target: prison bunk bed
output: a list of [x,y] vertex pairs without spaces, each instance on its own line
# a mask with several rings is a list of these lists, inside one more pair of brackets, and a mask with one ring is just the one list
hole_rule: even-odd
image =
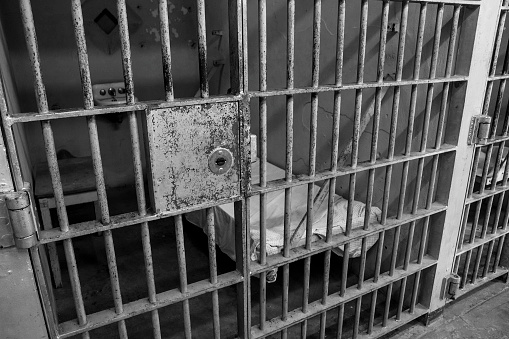
[[[267,255],[273,255],[279,253],[283,250],[284,238],[284,208],[285,194],[284,190],[267,193],[266,218],[266,249]],[[235,233],[234,204],[230,203],[213,208],[216,236],[216,242],[220,249],[233,260],[235,260]],[[259,259],[260,240],[260,199],[257,195],[250,198],[250,253],[251,260],[255,261]],[[307,200],[308,188],[306,184],[292,188],[291,205],[291,234],[294,234],[295,230],[307,212]],[[334,203],[333,234],[345,233],[346,227],[348,201],[336,194]],[[319,206],[315,206],[312,234],[312,242],[325,238],[327,226],[327,203],[323,203]],[[365,204],[354,200],[353,207],[352,229],[364,227],[365,209]],[[207,219],[205,209],[185,214],[187,220],[207,232]],[[279,179],[284,176],[284,170],[267,162],[267,181]],[[362,240],[358,239],[350,243],[349,257],[357,257],[361,255]],[[372,206],[369,223],[379,222],[381,213],[379,208]],[[252,183],[259,182],[259,163],[255,161],[252,165]],[[378,234],[366,238],[368,250],[378,241]],[[277,276],[275,270],[266,276],[269,282],[275,281]],[[294,245],[301,246],[305,241],[305,231]],[[332,251],[338,255],[343,256],[343,245]],[[314,192],[315,197],[321,187],[315,186]]]

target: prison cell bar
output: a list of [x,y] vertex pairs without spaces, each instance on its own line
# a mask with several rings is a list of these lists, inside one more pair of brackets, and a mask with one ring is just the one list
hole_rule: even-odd
[[[295,0],[288,0],[287,5],[287,89],[293,89],[295,81],[294,79],[295,57]],[[286,96],[286,152],[285,175],[285,181],[291,184],[293,171],[293,125],[294,103],[293,94]],[[291,225],[291,206],[292,188],[285,188],[284,237],[283,256],[289,257],[291,235],[290,231]],[[289,301],[289,264],[283,265],[283,280],[282,303],[282,308],[281,319],[286,320],[288,315]],[[286,327],[281,334],[282,339],[286,339],[288,335]]]
[[[312,86],[315,88],[319,87],[320,53],[321,15],[321,0],[314,0],[313,13],[313,36],[312,59]],[[316,175],[317,134],[318,112],[318,93],[311,93],[310,137],[309,142],[309,165],[308,174],[311,179]],[[312,230],[314,219],[314,183],[308,184],[307,201],[307,216],[305,238],[305,246],[308,250],[311,244]],[[303,285],[302,308],[303,313],[307,312],[309,297],[310,269],[311,267],[311,256],[304,258],[304,276]],[[301,323],[301,337],[304,338],[307,336],[307,319]],[[300,233],[294,232],[298,235]]]
[[[259,46],[259,87],[260,91],[267,91],[267,7],[266,0],[258,0],[258,24]],[[259,137],[260,159],[260,187],[266,187],[267,165],[267,98],[259,98]],[[266,262],[266,194],[260,194],[260,223],[259,227],[260,231],[260,264],[265,266]],[[260,293],[260,307],[259,311],[260,323],[260,329],[264,330],[266,319],[266,284],[267,272],[265,271],[260,273],[260,279],[259,283]]]
[[[119,32],[121,44],[121,49],[125,88],[126,88],[126,105],[135,105],[134,88],[130,46],[126,5],[125,0],[117,0],[117,7],[119,23]],[[143,216],[147,214],[146,207],[145,194],[142,165],[141,160],[141,151],[139,141],[138,125],[135,111],[128,112],[129,118],[129,124],[134,171],[136,194],[139,214]],[[155,286],[150,239],[150,234],[148,222],[141,222],[141,232],[146,274],[150,303],[157,303],[157,296]],[[161,331],[160,327],[159,314],[157,310],[151,311],[153,334],[155,338],[161,338]]]
[[[43,81],[38,47],[32,10],[30,0],[20,0],[20,6],[25,37],[31,63],[34,79],[34,83],[38,108],[40,113],[48,113],[48,105],[45,88]],[[57,212],[60,228],[63,233],[69,231],[69,226],[58,165],[52,128],[49,121],[43,121],[42,124],[44,141],[51,180],[57,207]],[[74,254],[72,239],[68,239],[63,242],[66,260],[68,268],[72,292],[79,324],[84,325],[87,321],[76,262]],[[89,338],[89,333],[85,332],[82,336],[84,338]]]
[[166,101],[172,101],[174,97],[172,67],[170,33],[169,21],[168,12],[168,0],[159,0],[160,33],[161,37],[161,44],[163,64],[163,72],[165,93],[165,97]]
[[[94,106],[90,73],[81,6],[81,1],[73,0],[72,5],[72,13],[74,24],[74,32],[77,45],[84,102],[85,109],[92,109]],[[100,150],[99,139],[95,115],[87,118],[92,157],[93,161],[96,186],[101,215],[100,214],[101,222],[105,225],[110,223],[110,215],[109,211]],[[108,230],[103,233],[104,238],[110,281],[116,314],[123,314],[123,306],[115,254],[112,231]],[[118,331],[121,338],[128,338],[125,321],[118,321]]]

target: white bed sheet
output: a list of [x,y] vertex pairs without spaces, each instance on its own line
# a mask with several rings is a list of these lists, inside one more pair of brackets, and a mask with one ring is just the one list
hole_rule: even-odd
[[[266,243],[267,255],[273,255],[283,250],[284,214],[285,191],[281,191],[267,193],[266,218]],[[220,249],[235,261],[235,231],[234,208],[233,203],[213,207],[216,236],[216,242]],[[250,255],[252,260],[258,260],[260,241],[259,229],[260,223],[260,201],[259,196],[254,196],[249,200],[250,209]],[[291,205],[292,209],[291,222],[291,235],[307,211],[307,203],[308,185],[301,185],[292,188]],[[346,229],[346,222],[348,201],[335,194],[333,234],[343,233]],[[313,230],[314,240],[325,237],[327,218],[327,198],[321,206],[315,206],[314,211]],[[353,207],[352,229],[359,228],[364,225],[365,209],[365,203],[355,201]],[[186,214],[186,219],[206,232],[207,224],[205,210],[191,212]],[[284,174],[283,170],[271,164],[267,164],[267,181],[283,178]],[[350,242],[350,257],[360,256],[361,252],[362,240]],[[374,206],[371,208],[370,223],[379,222],[381,213],[380,209]],[[258,182],[259,162],[252,163],[252,177],[254,183]],[[374,235],[367,238],[367,249],[371,248],[378,241],[378,235]],[[320,187],[314,185],[314,196],[318,193]],[[341,254],[343,250],[343,245],[334,252]]]

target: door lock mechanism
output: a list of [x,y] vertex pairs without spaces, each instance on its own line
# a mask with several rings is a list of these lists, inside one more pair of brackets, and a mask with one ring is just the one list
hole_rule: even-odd
[[209,168],[211,172],[217,175],[221,175],[228,172],[232,166],[233,162],[233,155],[228,149],[219,147],[213,150],[209,157],[208,162]]

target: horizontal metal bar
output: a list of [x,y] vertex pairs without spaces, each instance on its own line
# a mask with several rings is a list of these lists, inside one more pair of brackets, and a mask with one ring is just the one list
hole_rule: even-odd
[[17,113],[8,115],[6,121],[9,126],[18,123],[49,120],[78,117],[84,117],[88,116],[108,114],[137,111],[143,111],[148,108],[155,109],[162,109],[171,107],[196,105],[212,103],[233,102],[242,100],[243,96],[213,96],[215,97],[203,98],[189,98],[176,100],[169,102],[157,100],[158,101],[149,101],[137,103],[133,105],[117,105],[104,107],[97,107],[87,110],[79,108],[56,110],[43,113],[36,113],[32,112],[26,113]]
[[267,265],[262,265],[257,262],[251,262],[250,268],[252,274],[257,274],[267,270],[282,266],[325,251],[329,250],[347,243],[391,229],[444,211],[448,208],[444,205],[435,202],[430,209],[425,209],[419,210],[414,214],[403,214],[401,219],[388,218],[385,225],[377,224],[371,224],[369,230],[364,230],[363,228],[353,229],[348,237],[343,234],[333,235],[328,243],[324,240],[319,240],[312,242],[309,249],[302,247],[296,247],[291,249],[287,258],[281,254],[272,255],[267,257]]
[[496,81],[505,80],[509,79],[509,74],[501,74],[499,75],[495,75],[488,77],[488,82],[492,82]]
[[127,319],[140,314],[148,312],[205,294],[229,286],[242,282],[243,278],[239,272],[234,271],[225,274],[219,275],[217,284],[213,284],[207,279],[188,285],[187,293],[182,293],[179,288],[174,289],[157,294],[157,303],[150,303],[146,298],[124,304],[124,312],[121,314],[116,314],[114,309],[109,309],[88,315],[86,325],[79,326],[76,319],[59,324],[59,338],[66,338],[123,320]]
[[470,243],[463,243],[461,249],[458,249],[456,253],[456,257],[460,256],[461,255],[482,245],[484,245],[503,236],[504,235],[509,233],[509,228],[504,229],[506,230],[497,230],[497,232],[493,234],[492,233],[488,233],[485,238],[481,239],[482,238],[475,238],[474,242]]
[[108,230],[113,229],[140,224],[144,222],[148,222],[181,214],[206,208],[242,200],[240,196],[230,198],[219,200],[205,204],[175,211],[164,212],[159,214],[147,214],[143,216],[136,212],[125,213],[119,215],[111,216],[111,223],[107,225],[104,225],[98,221],[89,221],[70,225],[69,231],[63,232],[56,228],[48,230],[41,230],[39,233],[40,243],[45,244],[95,233]]
[[465,294],[477,288],[490,281],[509,273],[509,269],[508,268],[498,267],[496,272],[494,273],[492,272],[488,274],[485,278],[476,279],[475,283],[469,283],[464,286],[464,287],[459,289],[456,293],[455,299],[456,299]]
[[402,313],[400,318],[398,320],[394,319],[390,319],[390,320],[385,327],[381,326],[374,326],[372,332],[368,334],[366,333],[357,335],[357,339],[368,338],[377,338],[381,337],[385,334],[389,333],[398,328],[428,313],[430,311],[422,305],[420,304],[415,307],[415,308],[413,313],[406,312]]
[[[409,2],[414,3],[424,3],[439,4],[441,3],[449,5],[473,5],[480,6],[481,2],[481,0],[409,0]],[[406,0],[404,0],[391,0],[391,2],[402,2]]]
[[488,140],[483,144],[476,144],[475,147],[478,148],[484,147],[488,146],[492,144],[501,143],[509,140],[509,136],[497,136],[493,138]]
[[451,77],[444,77],[432,79],[407,80],[379,82],[377,81],[371,82],[344,84],[339,86],[331,85],[324,85],[317,87],[308,87],[289,89],[284,89],[265,91],[252,91],[248,93],[248,97],[265,97],[289,95],[314,93],[329,92],[343,90],[353,90],[371,88],[394,87],[398,86],[421,85],[443,83],[464,82],[468,80],[468,76],[453,76]]
[[387,274],[381,275],[377,283],[374,283],[372,279],[365,281],[362,289],[358,289],[356,285],[347,289],[343,297],[338,294],[330,295],[326,303],[322,303],[321,299],[309,304],[307,312],[303,313],[299,308],[289,313],[288,317],[285,321],[280,318],[275,318],[267,322],[263,331],[257,326],[253,326],[251,329],[252,338],[262,338],[282,330],[303,321],[311,318],[319,314],[327,311],[341,304],[343,304],[379,289],[393,282],[435,265],[437,260],[426,257],[421,264],[411,263],[406,271],[397,269],[392,277]]
[[258,184],[253,184],[252,189],[249,195],[252,196],[283,189],[319,181],[330,179],[336,177],[343,176],[373,169],[385,167],[396,164],[419,159],[429,157],[436,155],[455,151],[456,146],[445,144],[439,149],[429,148],[424,152],[413,152],[408,155],[403,155],[395,156],[392,160],[386,159],[379,160],[374,164],[368,161],[358,164],[356,168],[346,167],[339,168],[336,172],[326,171],[317,174],[313,177],[306,175],[293,175],[291,182],[284,179],[274,180],[267,183],[266,187],[262,187]]
[[509,185],[507,186],[498,186],[493,190],[488,189],[486,190],[482,193],[476,193],[472,194],[472,196],[466,199],[465,204],[471,204],[476,202],[499,194],[505,192],[509,189]]

